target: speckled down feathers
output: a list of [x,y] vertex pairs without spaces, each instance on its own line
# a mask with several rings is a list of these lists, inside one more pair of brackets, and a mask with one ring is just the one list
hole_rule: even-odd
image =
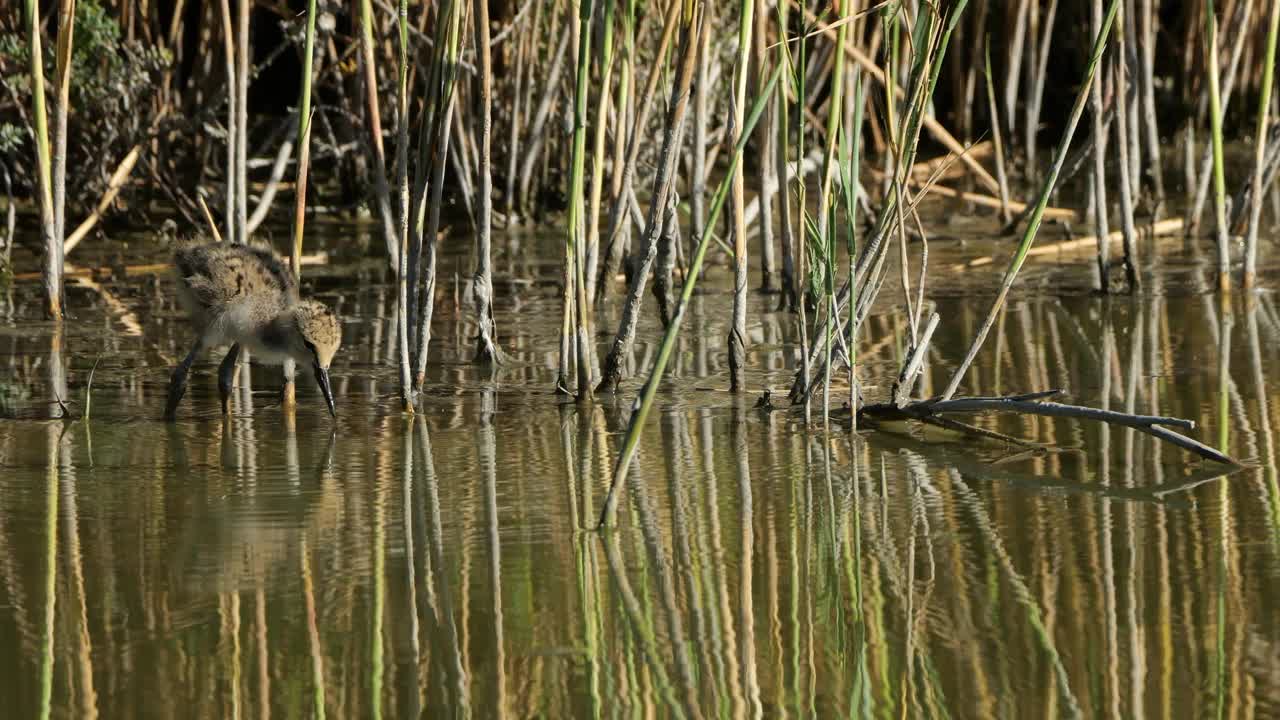
[[178,275],[184,303],[193,315],[200,316],[207,322],[213,319],[210,315],[219,313],[252,297],[258,302],[276,305],[272,309],[277,311],[297,301],[297,287],[286,265],[268,249],[251,246],[213,243],[181,247],[174,253],[174,262]]
[[205,344],[239,343],[266,362],[278,363],[290,357],[309,366],[313,362],[327,368],[341,343],[341,327],[337,316],[321,302],[300,299],[297,286],[285,262],[264,247],[212,243],[187,245],[175,251],[174,264],[178,278],[179,298],[192,317]]

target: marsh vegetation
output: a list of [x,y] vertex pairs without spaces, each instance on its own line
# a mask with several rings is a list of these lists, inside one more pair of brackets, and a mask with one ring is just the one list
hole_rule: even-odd
[[[137,715],[141,687],[171,688],[169,712],[376,716],[541,714],[1011,716],[1032,708],[1056,715],[1237,714],[1280,702],[1273,612],[1280,599],[1280,499],[1271,433],[1280,323],[1271,292],[1280,201],[1273,73],[1280,3],[1202,0],[792,2],[405,0],[28,1],[0,11],[0,417],[0,644],[15,648],[5,686],[30,713]],[[191,344],[169,271],[174,247],[196,239],[270,246],[299,285],[342,317],[342,348],[331,368],[336,421],[312,388],[241,353],[223,368],[193,367],[190,412],[161,424],[167,377]],[[215,387],[234,376],[220,413]]]

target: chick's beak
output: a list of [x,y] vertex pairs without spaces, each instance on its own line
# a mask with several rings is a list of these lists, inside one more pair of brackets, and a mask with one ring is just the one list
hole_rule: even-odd
[[313,367],[315,377],[326,402],[332,417],[336,417],[336,411],[329,378],[328,370],[315,363]]

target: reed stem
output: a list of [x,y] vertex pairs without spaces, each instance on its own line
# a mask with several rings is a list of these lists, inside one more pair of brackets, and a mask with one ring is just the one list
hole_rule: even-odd
[[[746,325],[748,270],[748,254],[745,217],[744,170],[736,164],[731,174],[732,190],[732,220],[734,248],[734,294],[732,322],[727,341],[731,392],[739,392],[745,389],[745,375],[747,334]],[[750,68],[749,58],[754,27],[755,0],[741,0],[738,31],[738,42],[732,99],[732,142],[737,147],[747,135],[742,131],[747,99],[747,81]],[[714,227],[714,223],[708,223],[708,227]]]
[[[305,231],[305,216],[307,197],[307,186],[310,158],[310,144],[312,119],[311,101],[316,19],[316,0],[308,0],[304,49],[302,64],[301,92],[298,107],[298,118],[297,143],[299,155],[295,187],[295,200],[290,261],[290,268],[296,285],[300,279],[301,258]],[[287,410],[296,404],[295,365],[291,358],[284,363],[285,382],[282,400]]]
[[1245,247],[1245,257],[1242,284],[1244,288],[1250,289],[1256,284],[1257,245],[1264,191],[1263,178],[1269,126],[1269,117],[1272,95],[1277,39],[1280,29],[1280,2],[1271,2],[1270,7],[1259,97],[1258,117],[1254,150],[1255,156],[1249,219]]
[[1230,290],[1230,253],[1225,204],[1225,184],[1223,162],[1222,115],[1221,98],[1219,85],[1218,32],[1213,0],[1206,0],[1206,43],[1208,55],[1208,77],[1210,128],[1213,158],[1212,173],[1217,246],[1218,274],[1217,286],[1220,291]]
[[63,318],[62,263],[62,241],[58,235],[52,190],[51,162],[43,69],[43,58],[38,0],[25,0],[28,40],[30,51],[30,69],[36,151],[36,166],[38,201],[44,245],[43,270],[42,278],[46,299],[46,312],[50,318],[59,321]]
[[496,343],[496,330],[493,312],[493,291],[491,261],[492,200],[492,164],[491,141],[492,113],[492,87],[493,83],[488,0],[475,0],[473,19],[479,62],[478,67],[480,91],[480,139],[479,172],[480,177],[476,267],[473,283],[477,315],[476,361],[482,363],[500,363],[502,359]]

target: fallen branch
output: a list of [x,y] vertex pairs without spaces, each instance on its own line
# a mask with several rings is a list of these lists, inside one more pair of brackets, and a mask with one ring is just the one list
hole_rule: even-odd
[[[931,194],[963,200],[980,206],[998,209],[1002,207],[1000,199],[991,195],[960,190],[937,184],[937,180],[949,173],[940,169],[934,169],[938,176],[921,178],[918,174],[911,177],[912,184]],[[1071,208],[1045,207],[1044,217],[1057,220],[1078,221],[1081,217],[1079,212]],[[1017,213],[1023,213],[1034,206],[1023,202],[1010,199],[1007,204],[1009,211]],[[883,180],[886,176],[884,172],[872,167],[863,169],[878,180]],[[943,157],[950,164],[960,156],[952,154]]]
[[109,179],[107,188],[93,211],[76,228],[63,242],[63,253],[64,257],[74,249],[101,219],[129,178],[140,156],[144,146],[154,137],[157,128],[169,111],[166,104],[153,120],[148,130],[147,137],[135,144],[120,162]]
[[64,243],[64,256],[72,251],[96,225],[115,199],[121,189],[127,181],[139,158],[143,146],[140,142],[129,151],[113,173],[109,181],[108,186],[101,199],[94,209],[67,238]]
[[[1090,251],[1096,249],[1098,242],[1096,234],[1088,236],[1032,248],[1027,253],[1027,257],[1058,255],[1071,252]],[[1138,230],[1139,234],[1156,237],[1180,234],[1184,227],[1184,218],[1179,217],[1159,221]],[[951,265],[952,270],[963,270],[992,264],[997,258],[993,255],[987,255],[962,263]],[[1108,234],[1108,241],[1113,244],[1123,242],[1122,232],[1118,230]]]
[[[977,205],[999,209],[1001,205],[999,198],[983,194],[959,190],[935,184],[930,189],[931,193],[946,197],[951,197],[971,202]],[[1069,208],[1046,207],[1044,211],[1044,217],[1054,219],[1073,221],[1078,220],[1080,215],[1077,211]],[[1032,206],[1028,204],[1010,199],[1007,205],[1011,212],[1021,212]]]
[[1040,400],[1058,394],[1060,389],[1029,394],[1000,397],[966,397],[947,400],[936,398],[918,401],[899,407],[894,403],[879,403],[865,406],[859,410],[859,418],[871,421],[902,420],[914,420],[927,421],[941,415],[989,412],[993,411],[1061,418],[1092,420],[1131,428],[1168,442],[1196,454],[1205,459],[1229,465],[1239,465],[1236,461],[1225,454],[1196,440],[1168,428],[1173,427],[1186,430],[1195,429],[1195,421],[1173,417],[1139,415]]

